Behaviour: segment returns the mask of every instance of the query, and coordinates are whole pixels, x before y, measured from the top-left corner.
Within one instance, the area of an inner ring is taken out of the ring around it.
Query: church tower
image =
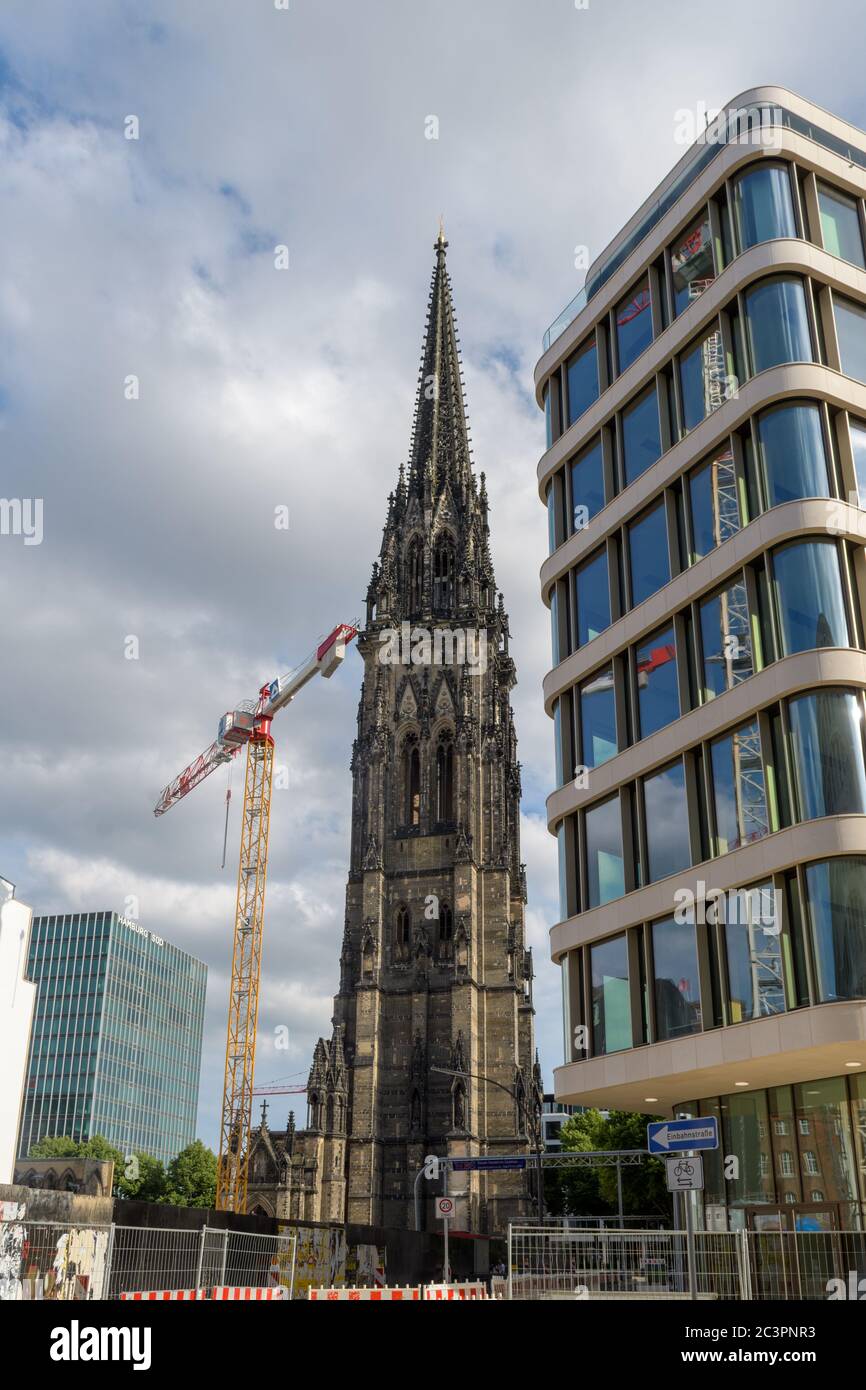
[[[444,238],[439,230],[408,463],[389,498],[381,550],[368,587],[365,624],[357,639],[364,670],[352,759],[353,789],[351,843],[339,993],[335,997],[332,1039],[318,1042],[308,1083],[308,1128],[275,1144],[261,1131],[253,1133],[253,1194],[263,1209],[319,1220],[405,1228],[414,1226],[414,1179],[426,1156],[490,1157],[532,1154],[540,1123],[542,1084],[534,1044],[531,953],[524,944],[525,873],[519,846],[520,773],[510,694],[516,679],[503,596],[497,593],[489,546],[488,502],[483,473],[478,486],[472,471],[461,367]],[[509,1220],[532,1215],[530,1164],[527,1171],[453,1172],[448,1180],[456,1228],[480,1232],[503,1231]],[[431,1199],[442,1187],[423,1181],[422,1226],[435,1228]]]
[[[509,693],[516,679],[503,596],[497,593],[489,546],[488,503],[483,473],[478,487],[472,470],[461,367],[444,236],[439,230],[407,471],[401,465],[397,489],[390,495],[379,559],[374,564],[359,647],[365,667],[352,760],[353,790],[351,853],[339,993],[335,1000],[335,1033],[341,1037],[348,1073],[346,1149],[346,1220],[401,1228],[413,1224],[413,1180],[426,1155],[491,1156],[529,1152],[539,1120],[542,1086],[534,1050],[531,952],[524,946],[525,873],[519,846],[520,771]],[[476,1231],[503,1229],[509,1218],[529,1212],[523,1173],[451,1174],[457,1226]]]

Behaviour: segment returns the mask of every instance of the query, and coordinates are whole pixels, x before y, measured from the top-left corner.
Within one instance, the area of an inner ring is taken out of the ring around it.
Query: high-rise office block
[[[719,1117],[722,1148],[705,1159],[704,1218],[708,1226],[820,1229],[861,1227],[866,1199],[866,643],[866,134],[783,89],[765,87],[739,97],[691,148],[594,263],[583,292],[550,329],[536,372],[538,399],[548,415],[548,446],[537,473],[549,514],[550,550],[541,581],[553,621],[553,668],[545,680],[545,702],[555,726],[557,783],[548,801],[549,827],[559,840],[560,920],[552,929],[552,955],[562,968],[566,1059],[556,1074],[556,1099],[570,1104]]]
[[[27,975],[38,987],[19,1145],[21,1157],[43,1136],[66,1136],[83,1141],[99,1133],[126,1155],[142,1150],[167,1163],[195,1137],[207,968],[203,963],[132,921],[111,912],[36,917],[33,921]]]

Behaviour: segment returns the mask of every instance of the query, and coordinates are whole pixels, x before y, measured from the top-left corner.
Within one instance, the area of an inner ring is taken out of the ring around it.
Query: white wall
[[[0,904],[0,1183],[11,1183],[13,1178],[20,1113],[23,1098],[31,1028],[37,986],[24,978],[28,955],[32,910],[13,898]]]

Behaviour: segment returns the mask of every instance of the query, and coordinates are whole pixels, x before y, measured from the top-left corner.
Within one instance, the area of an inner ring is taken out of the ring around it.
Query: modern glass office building
[[[556,784],[548,801],[548,826],[559,842],[560,919],[551,931],[552,955],[562,968],[566,1063],[556,1071],[556,1100],[570,1104],[671,1114],[718,1115],[723,1141],[708,1166],[703,1216],[708,1227],[851,1229],[866,1225],[866,641],[866,134],[781,88],[748,91],[721,114],[591,267],[585,289],[549,329],[535,379],[549,434],[537,477],[549,519],[550,554],[542,570],[542,594],[551,611],[553,664],[544,685],[555,733]]]
[[[79,1141],[99,1133],[126,1155],[143,1150],[167,1163],[195,1138],[207,966],[134,922],[111,912],[38,917],[33,919],[27,976],[38,985],[18,1152],[25,1157],[34,1143],[45,1136],[69,1136]]]

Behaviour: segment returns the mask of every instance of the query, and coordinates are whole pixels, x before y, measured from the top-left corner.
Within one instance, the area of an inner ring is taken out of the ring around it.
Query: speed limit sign
[[[436,1200],[436,1214],[438,1219],[447,1219],[453,1216],[454,1208],[454,1202],[452,1198],[448,1197],[438,1197]]]

